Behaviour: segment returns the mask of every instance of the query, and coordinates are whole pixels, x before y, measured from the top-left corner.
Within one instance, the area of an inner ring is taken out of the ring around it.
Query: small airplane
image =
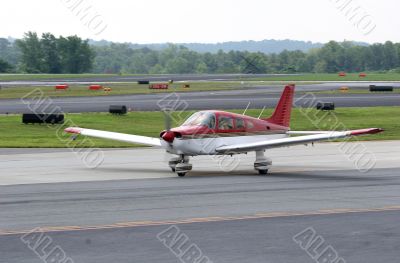
[[[295,85],[287,85],[283,92],[272,116],[268,118],[256,118],[239,114],[215,110],[199,111],[190,116],[180,127],[171,128],[169,117],[166,121],[166,129],[160,133],[160,138],[156,138],[75,127],[66,128],[64,132],[75,134],[95,137],[151,146],[159,146],[165,148],[167,152],[178,156],[169,160],[169,167],[181,177],[193,169],[189,161],[189,157],[201,155],[225,155],[244,154],[250,152],[256,152],[256,158],[253,168],[263,175],[267,174],[272,164],[272,160],[264,155],[265,151],[272,148],[285,147],[295,145],[302,145],[315,142],[369,134],[374,134],[384,131],[379,128],[372,128],[344,131],[290,131],[290,121]],[[302,135],[292,137],[289,135]]]

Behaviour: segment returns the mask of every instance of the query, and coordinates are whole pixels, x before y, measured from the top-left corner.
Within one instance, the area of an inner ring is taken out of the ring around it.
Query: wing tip
[[[372,134],[376,134],[382,132],[384,132],[384,129],[378,128],[370,128],[366,129],[362,129],[350,131],[352,132],[350,134],[353,136],[363,135]]]
[[[65,131],[63,132],[75,134],[80,134],[82,132],[82,128],[76,127],[69,127],[63,130]]]

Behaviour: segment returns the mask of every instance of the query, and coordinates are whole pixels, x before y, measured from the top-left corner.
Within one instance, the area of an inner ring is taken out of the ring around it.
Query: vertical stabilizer
[[[295,85],[291,84],[286,86],[276,107],[274,112],[270,118],[264,119],[265,120],[274,124],[275,124],[286,127],[290,127],[290,120],[295,89]]]

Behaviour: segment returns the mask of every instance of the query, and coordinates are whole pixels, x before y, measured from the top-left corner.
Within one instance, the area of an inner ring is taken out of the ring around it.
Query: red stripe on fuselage
[[[207,111],[215,114],[216,120],[215,128],[210,128],[206,126],[182,126],[171,129],[171,131],[180,133],[182,136],[191,135],[211,134],[248,133],[257,133],[280,134],[286,132],[288,129],[288,127],[277,125],[269,122],[265,120],[259,119],[252,117],[229,112],[219,111]],[[219,128],[219,121],[220,117],[225,117],[233,119],[233,127],[229,129],[225,129]],[[239,120],[243,121],[245,128],[238,127]]]

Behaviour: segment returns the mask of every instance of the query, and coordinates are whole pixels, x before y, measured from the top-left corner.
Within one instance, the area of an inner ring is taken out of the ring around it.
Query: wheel
[[[186,173],[180,172],[178,173],[177,173],[179,177],[183,177],[187,174]]]
[[[266,175],[268,173],[268,169],[266,170],[258,170],[259,174],[262,175]]]
[[[176,171],[175,168],[173,168],[171,167],[172,172],[175,172]]]

